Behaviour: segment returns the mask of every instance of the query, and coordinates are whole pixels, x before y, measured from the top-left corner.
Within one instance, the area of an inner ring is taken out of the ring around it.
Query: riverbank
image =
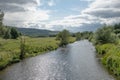
[[[43,53],[57,49],[59,46],[58,47],[59,41],[56,41],[55,37],[39,38],[35,38],[25,37],[25,58],[30,57],[36,56],[40,54],[44,54]],[[20,39],[18,39],[14,40],[10,39],[7,40],[3,39],[0,38],[0,70],[4,69],[6,67],[11,64],[21,61],[20,58]],[[75,38],[70,38],[70,42],[74,42],[75,40]]]
[[[58,48],[57,50],[51,51],[45,54],[30,58],[25,59],[22,61],[14,65],[13,65],[2,71],[1,71],[0,75],[0,79],[3,80],[114,80],[114,78],[106,72],[104,68],[98,62],[98,61],[95,56],[95,51],[94,47],[89,41],[85,40],[81,41],[78,41],[74,43],[67,45],[66,48]]]
[[[99,56],[102,63],[108,70],[109,72],[115,76],[117,80],[120,80],[120,42],[117,44],[113,44],[111,43],[99,45],[96,45],[96,50],[98,54],[97,55]]]

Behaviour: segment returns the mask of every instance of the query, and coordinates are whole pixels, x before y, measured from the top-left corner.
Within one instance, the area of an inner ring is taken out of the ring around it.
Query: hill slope
[[[59,32],[57,31],[53,31],[40,29],[26,28],[18,28],[16,29],[24,35],[35,37],[42,36],[46,36],[55,35]]]

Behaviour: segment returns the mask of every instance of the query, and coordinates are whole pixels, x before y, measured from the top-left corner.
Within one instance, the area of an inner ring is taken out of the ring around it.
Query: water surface
[[[99,63],[96,57],[95,56],[95,50],[92,44],[86,40],[82,40],[84,41],[79,41],[69,45],[65,48],[60,48],[55,51],[50,52],[45,54],[30,58],[24,60],[11,66],[7,68],[1,72],[0,73],[0,79],[3,80],[114,80],[113,77],[108,74],[105,70]]]

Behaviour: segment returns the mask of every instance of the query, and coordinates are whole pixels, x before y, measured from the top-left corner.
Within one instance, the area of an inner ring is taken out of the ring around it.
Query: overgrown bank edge
[[[25,37],[25,53],[24,57],[26,58],[28,57],[32,57],[37,55],[42,54],[46,52],[54,50],[58,48],[59,47],[58,43],[59,45],[60,41],[56,40],[55,37],[49,38],[50,37],[46,38],[33,38]],[[5,67],[13,63],[19,62],[21,60],[20,57],[20,39],[15,40],[13,39],[9,39],[7,40],[0,38],[0,70],[4,69]],[[71,43],[75,41],[75,38],[71,37],[70,36],[70,40],[69,42]]]
[[[102,64],[106,66],[105,67],[109,70],[110,73],[114,74],[115,77],[119,80],[120,80],[120,43],[119,45],[108,43],[107,44],[101,45],[96,45],[96,50],[98,54],[98,55],[101,59]]]
[[[120,80],[120,24],[117,24],[113,26],[106,26],[97,30],[95,34],[92,42],[95,43],[95,44],[97,55],[101,60],[101,61],[106,68],[107,68],[110,73],[114,75],[117,80]]]
[[[110,26],[105,25],[102,27],[98,29],[94,32],[78,32],[76,35],[76,39],[78,40],[87,39],[93,43],[96,48],[96,53],[98,58],[99,56],[100,60],[103,64],[108,70],[110,72],[118,78],[118,80],[120,80],[120,24],[116,24],[114,25],[110,25],[112,26],[108,25]]]

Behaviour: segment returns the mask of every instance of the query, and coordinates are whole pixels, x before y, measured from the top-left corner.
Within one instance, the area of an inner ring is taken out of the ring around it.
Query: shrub
[[[114,33],[111,27],[105,27],[98,29],[95,34],[95,38],[96,44],[100,44],[111,43],[116,43],[117,41],[117,37]]]
[[[19,33],[18,32],[15,28],[11,28],[11,32],[10,32],[12,40],[13,39],[17,39],[15,38],[19,37]]]
[[[69,42],[70,35],[69,31],[65,30],[61,31],[63,32],[59,32],[56,38],[58,40],[60,40],[60,46],[64,46],[68,44]]]

